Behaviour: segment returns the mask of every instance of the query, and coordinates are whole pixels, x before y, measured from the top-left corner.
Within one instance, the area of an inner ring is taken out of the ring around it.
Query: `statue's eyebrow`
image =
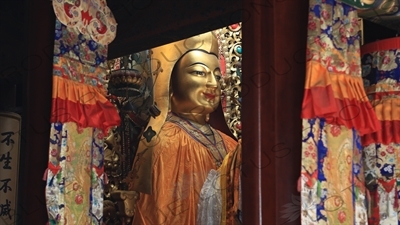
[[[216,71],[222,72],[221,71],[220,67],[218,67],[214,69],[214,73]]]
[[[195,62],[197,63],[194,63],[188,66],[189,67],[194,65],[199,64],[203,65],[208,68],[209,67],[205,64],[200,62]]]

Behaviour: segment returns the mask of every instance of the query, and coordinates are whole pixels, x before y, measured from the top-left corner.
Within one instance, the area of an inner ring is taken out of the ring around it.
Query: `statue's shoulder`
[[[228,152],[236,148],[236,147],[238,143],[236,140],[224,133],[218,130],[215,130],[219,133],[223,140],[228,150]]]
[[[168,145],[172,142],[177,143],[175,142],[180,142],[177,140],[184,138],[184,137],[186,134],[186,132],[177,124],[172,122],[166,121],[161,128],[157,137],[159,144],[164,145]]]
[[[182,128],[177,124],[169,121],[166,121],[163,125],[160,131],[160,135],[176,135],[182,132]]]

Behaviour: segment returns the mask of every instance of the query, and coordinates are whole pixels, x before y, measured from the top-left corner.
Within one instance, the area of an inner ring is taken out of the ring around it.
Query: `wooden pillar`
[[[300,213],[299,194],[296,190],[297,180],[300,174],[301,158],[301,139],[302,125],[300,117],[305,78],[305,52],[307,32],[308,0],[244,0],[243,23],[243,82],[242,86],[243,104],[242,108],[243,140],[242,192],[243,198],[243,224],[261,225],[270,224],[300,224],[299,215],[288,215],[283,212],[285,204],[289,204]]]
[[[19,205],[18,211],[19,219],[17,224],[33,224],[44,225],[48,222],[45,201],[45,181],[43,181],[43,175],[47,166],[50,129],[50,117],[52,86],[52,71],[55,19],[51,1],[45,0],[39,1],[26,1],[26,32],[28,43],[28,51],[20,54],[27,54],[21,65],[26,72],[25,83],[24,111],[23,116],[22,129],[20,172],[19,195]]]

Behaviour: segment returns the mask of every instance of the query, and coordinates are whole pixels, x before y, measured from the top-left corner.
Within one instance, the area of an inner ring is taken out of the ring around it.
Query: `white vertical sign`
[[[21,117],[17,114],[9,112],[0,112],[0,225],[9,225],[13,224],[17,221],[16,214],[16,208],[18,204],[17,199],[17,195],[18,191],[17,188],[19,165],[20,136],[21,132]]]

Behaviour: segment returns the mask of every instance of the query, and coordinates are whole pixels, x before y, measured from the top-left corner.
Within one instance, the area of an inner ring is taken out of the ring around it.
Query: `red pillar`
[[[243,23],[243,81],[242,85],[243,104],[242,108],[243,140],[242,192],[243,200],[243,224],[262,225],[289,224],[300,224],[299,216],[294,216],[294,220],[285,218],[284,205],[289,204],[300,213],[299,194],[296,190],[297,180],[300,174],[301,156],[301,137],[302,125],[300,117],[305,78],[305,52],[307,32],[308,0],[244,0]]]

